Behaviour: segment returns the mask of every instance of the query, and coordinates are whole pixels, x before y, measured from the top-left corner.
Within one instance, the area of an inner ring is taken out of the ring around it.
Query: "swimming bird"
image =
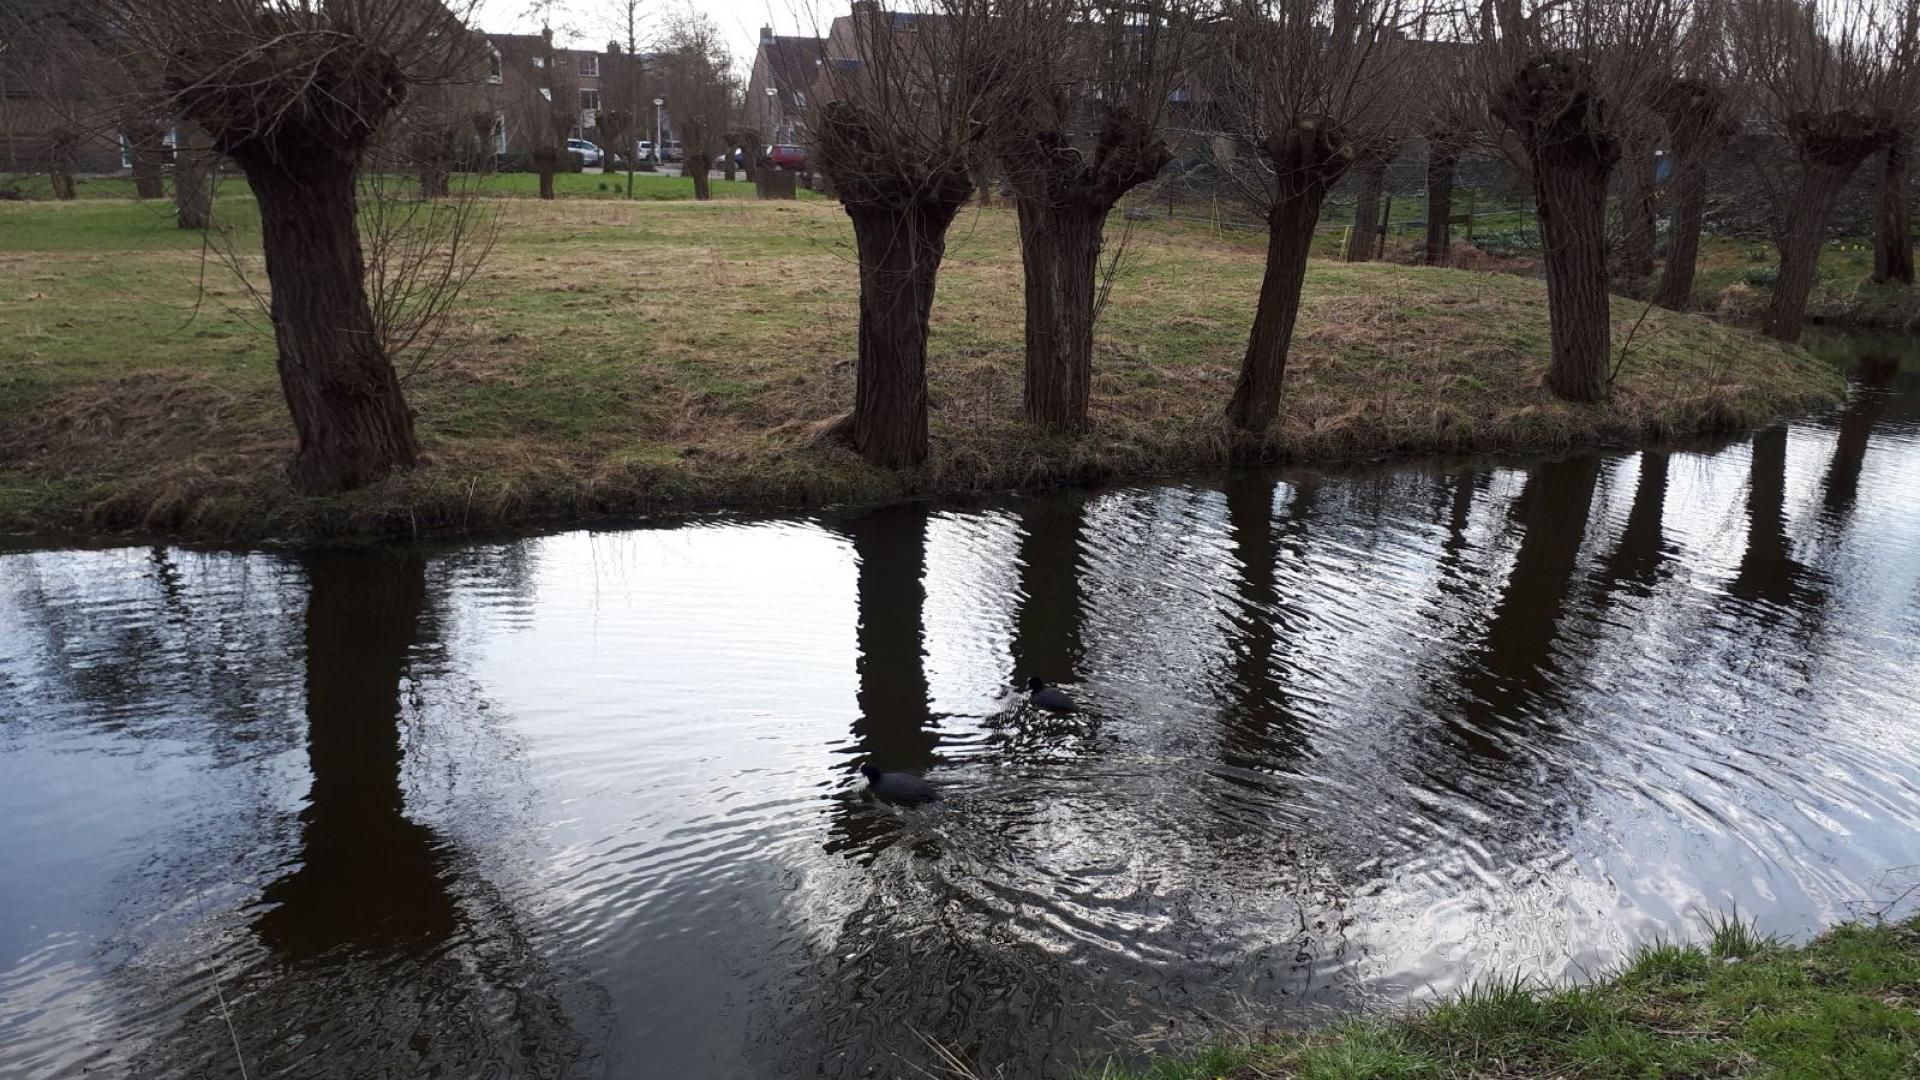
[[[860,766],[860,771],[867,780],[870,792],[883,801],[905,805],[914,805],[938,800],[942,797],[935,788],[922,777],[911,773],[895,771],[884,772],[870,763]]]
[[[1069,695],[1036,676],[1029,678],[1026,685],[1029,692],[1029,701],[1034,707],[1051,712],[1074,713],[1078,711],[1077,705]]]

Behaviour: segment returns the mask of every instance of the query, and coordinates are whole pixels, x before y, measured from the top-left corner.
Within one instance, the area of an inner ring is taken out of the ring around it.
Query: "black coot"
[[[1074,713],[1078,711],[1077,705],[1070,696],[1057,688],[1049,685],[1036,676],[1028,679],[1029,703],[1037,708],[1048,711],[1063,713]]]
[[[941,799],[938,791],[922,777],[911,773],[894,771],[884,772],[870,764],[861,766],[860,771],[869,783],[869,790],[878,798],[884,801],[904,805],[916,805]]]

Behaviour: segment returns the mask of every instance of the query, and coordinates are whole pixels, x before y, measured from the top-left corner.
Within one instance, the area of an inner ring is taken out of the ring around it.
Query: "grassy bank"
[[[1846,925],[1803,947],[1788,947],[1759,937],[1736,921],[1716,924],[1706,945],[1658,945],[1643,950],[1618,973],[1581,987],[1545,988],[1514,981],[1494,982],[1402,1018],[1353,1020],[1325,1031],[1257,1043],[1221,1043],[1184,1058],[1163,1060],[1137,1071],[1113,1067],[1096,1074],[1110,1080],[1254,1080],[1287,1077],[1311,1080],[1411,1078],[1666,1077],[1892,1078],[1920,1075],[1920,924],[1920,918],[1908,922]]]
[[[1873,283],[1873,246],[1870,240],[1831,241],[1823,251],[1808,308],[1808,319],[1815,323],[1912,331],[1920,328],[1920,288]],[[1779,257],[1770,243],[1714,238],[1703,244],[1695,293],[1696,301],[1703,307],[1737,318],[1757,317],[1769,304]]]
[[[202,265],[199,242],[148,205],[89,200],[0,206],[0,532],[33,533],[140,531],[221,540],[425,533],[620,518],[665,510],[861,501],[1162,474],[1219,465],[1231,455],[1220,413],[1231,392],[1261,276],[1259,237],[1219,237],[1182,222],[1135,222],[1097,341],[1092,434],[1075,441],[1040,437],[1021,420],[1021,276],[1011,213],[972,211],[956,223],[936,305],[931,349],[932,461],[910,474],[880,473],[815,436],[852,403],[857,300],[850,231],[833,203],[500,201],[501,243],[459,312],[451,354],[407,377],[427,464],[416,472],[337,499],[293,497],[280,476],[293,442],[262,317],[222,268]],[[1542,285],[1510,275],[1316,262],[1310,269],[1284,414],[1264,452],[1319,461],[1437,452],[1548,450],[1734,427],[1836,400],[1841,380],[1806,355],[1702,318],[1655,312],[1635,331],[1636,306],[1618,305],[1617,341],[1633,340],[1610,405],[1578,408],[1555,400],[1539,386],[1549,342]]]

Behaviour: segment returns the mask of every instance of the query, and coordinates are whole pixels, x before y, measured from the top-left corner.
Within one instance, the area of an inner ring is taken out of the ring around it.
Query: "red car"
[[[792,171],[804,171],[807,167],[808,161],[805,146],[786,144],[769,146],[767,152],[769,161],[775,167]]]

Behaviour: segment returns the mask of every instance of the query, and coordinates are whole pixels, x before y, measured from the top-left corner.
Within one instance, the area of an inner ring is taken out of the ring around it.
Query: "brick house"
[[[808,94],[818,75],[826,54],[827,40],[823,38],[775,35],[770,27],[762,27],[744,104],[746,123],[774,143],[796,143],[804,140],[805,118],[809,105]]]

